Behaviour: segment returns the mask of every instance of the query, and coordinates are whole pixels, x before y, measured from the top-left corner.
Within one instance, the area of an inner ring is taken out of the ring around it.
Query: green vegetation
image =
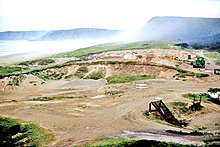
[[[166,130],[166,132],[180,135],[186,135],[199,136],[207,135],[208,133],[201,132],[197,131],[187,132],[172,130]]]
[[[205,56],[207,56],[209,58],[213,59],[216,64],[220,65],[220,52],[206,52]]]
[[[9,81],[8,85],[13,86],[19,86],[20,82],[18,78],[17,77],[13,77],[11,81]]]
[[[22,121],[22,120],[6,118],[4,117],[0,117],[0,145],[3,146],[37,146],[35,147],[41,146],[45,146],[51,141],[54,139],[53,135],[49,133],[44,129],[40,128],[34,124],[29,122]]]
[[[13,66],[9,66],[3,67],[0,66],[0,78],[2,78],[8,76],[16,75],[26,72],[30,70],[29,68],[25,68]]]
[[[64,79],[68,79],[74,76],[71,74],[70,75],[66,75],[64,78]]]
[[[88,71],[88,67],[83,65],[84,66],[81,66],[79,67],[74,75],[79,78],[80,78],[80,79],[84,77],[87,72],[88,74],[89,69]]]
[[[187,107],[188,103],[180,102],[172,102],[171,104],[173,108],[173,112],[174,111],[178,114],[190,114],[191,112],[189,108]]]
[[[208,74],[196,73],[195,72],[195,76],[198,78],[208,77],[210,75]]]
[[[63,96],[49,97],[40,97],[31,99],[31,101],[49,101],[53,100],[68,99],[75,99],[79,98],[77,99],[82,98],[87,98],[87,96],[85,95],[81,95],[83,96]]]
[[[202,94],[202,95],[200,94],[195,94],[190,93],[186,94],[183,94],[184,97],[187,98],[194,100],[194,97],[196,101],[199,101],[200,99],[200,95],[201,95],[202,99],[200,100],[202,101],[206,103],[208,103],[210,100],[210,96],[207,94]]]
[[[51,68],[52,69],[41,70],[39,71],[35,70],[37,71],[32,71],[32,74],[44,80],[49,80],[47,79],[52,80],[59,80],[63,78],[63,77],[66,73],[66,71],[61,69],[57,69],[55,70]]]
[[[196,73],[184,70],[180,69],[178,69],[176,70],[180,73],[180,77],[182,78],[186,78],[187,76],[192,77],[200,78],[207,77],[210,75],[208,74]]]
[[[194,147],[194,145],[185,145],[172,142],[165,142],[153,140],[132,140],[120,138],[99,138],[90,143],[83,146],[101,147],[120,147],[127,146],[125,147],[134,146],[139,146],[156,147]]]
[[[189,104],[182,102],[172,102],[172,106],[183,107],[187,106]]]
[[[20,74],[19,76],[11,76],[10,79],[11,79],[8,84],[8,85],[13,86],[19,86],[23,79],[24,80],[25,79],[24,75]]]
[[[150,115],[148,115],[144,114],[147,119],[154,121],[159,124],[166,125],[168,126],[180,128],[181,127],[173,124],[171,124],[165,121],[156,119],[154,116]]]
[[[18,63],[18,65],[23,65],[27,66],[36,64],[37,65],[46,65],[56,62],[52,59],[48,58],[42,58],[42,59],[27,61],[23,61],[25,62]]]
[[[97,80],[105,77],[106,72],[104,71],[106,70],[98,70],[100,71],[93,72],[89,74],[86,78],[88,79],[92,79]]]
[[[132,76],[126,75],[115,75],[117,76],[112,76],[107,78],[108,83],[112,84],[113,83],[125,83],[141,80],[145,80],[153,78],[152,76],[148,75],[136,75]]]
[[[121,90],[107,90],[109,91],[105,91],[104,94],[107,95],[115,95],[120,94],[125,92]]]
[[[112,43],[97,45],[89,47],[76,50],[69,52],[64,53],[56,55],[55,57],[77,57],[84,58],[87,56],[92,54],[105,52],[110,51],[122,50],[135,49],[140,49],[157,48],[162,48],[166,49],[167,48],[171,48],[172,45],[173,47],[175,43],[174,42],[156,41],[143,41],[144,42],[125,43],[127,44],[120,43],[122,44],[116,43]]]

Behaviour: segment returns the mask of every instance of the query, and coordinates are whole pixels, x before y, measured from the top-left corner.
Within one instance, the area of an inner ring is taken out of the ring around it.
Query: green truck
[[[192,65],[193,63],[193,68],[205,68],[205,59],[202,57],[197,57],[196,61],[193,62]]]

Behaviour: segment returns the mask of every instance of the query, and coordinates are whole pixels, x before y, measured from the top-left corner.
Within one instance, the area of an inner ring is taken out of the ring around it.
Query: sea
[[[72,40],[64,41],[34,41],[14,40],[12,41],[0,41],[0,57],[2,57],[14,55],[27,55],[27,54],[31,56],[42,56],[54,54],[58,53],[65,52],[73,50],[90,46],[102,43],[105,43],[105,41],[95,40],[84,40],[70,41]]]
[[[0,66],[2,66],[10,64],[14,64],[14,63],[23,61],[30,60],[37,58],[44,57],[60,53],[71,51],[78,49],[87,47],[99,44],[101,44],[109,42],[109,40],[102,40],[98,39],[100,40],[75,40],[55,41],[32,41],[16,40],[10,41],[12,40],[7,41],[3,40],[5,41],[0,40]]]

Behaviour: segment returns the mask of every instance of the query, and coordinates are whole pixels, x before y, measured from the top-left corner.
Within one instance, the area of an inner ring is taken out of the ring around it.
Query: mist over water
[[[0,40],[0,58],[5,57],[13,57],[17,56],[22,57],[38,57],[50,55],[65,52],[74,50],[91,46],[101,44],[113,42],[130,42],[134,39],[130,36],[133,36],[136,31],[122,31],[122,32],[112,37],[101,37],[96,39],[88,38],[90,39],[83,38],[85,39],[62,40],[51,40],[47,41],[43,40],[38,41],[18,40]]]
[[[96,40],[75,40],[55,41],[10,41],[0,41],[0,57],[15,55],[19,56],[26,55],[30,56],[31,57],[44,56],[59,53],[73,50],[90,46],[103,43],[106,43],[113,40],[102,39],[98,39]]]

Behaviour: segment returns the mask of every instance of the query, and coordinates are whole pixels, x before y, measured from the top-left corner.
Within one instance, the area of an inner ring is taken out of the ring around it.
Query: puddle
[[[198,141],[190,140],[190,136],[186,137],[182,136],[175,136],[160,134],[144,132],[133,132],[128,130],[124,130],[123,133],[124,134],[117,135],[115,136],[123,138],[136,139],[141,140],[139,139],[148,140],[154,140],[170,142],[174,142],[182,144],[192,144],[203,145],[204,143]]]

